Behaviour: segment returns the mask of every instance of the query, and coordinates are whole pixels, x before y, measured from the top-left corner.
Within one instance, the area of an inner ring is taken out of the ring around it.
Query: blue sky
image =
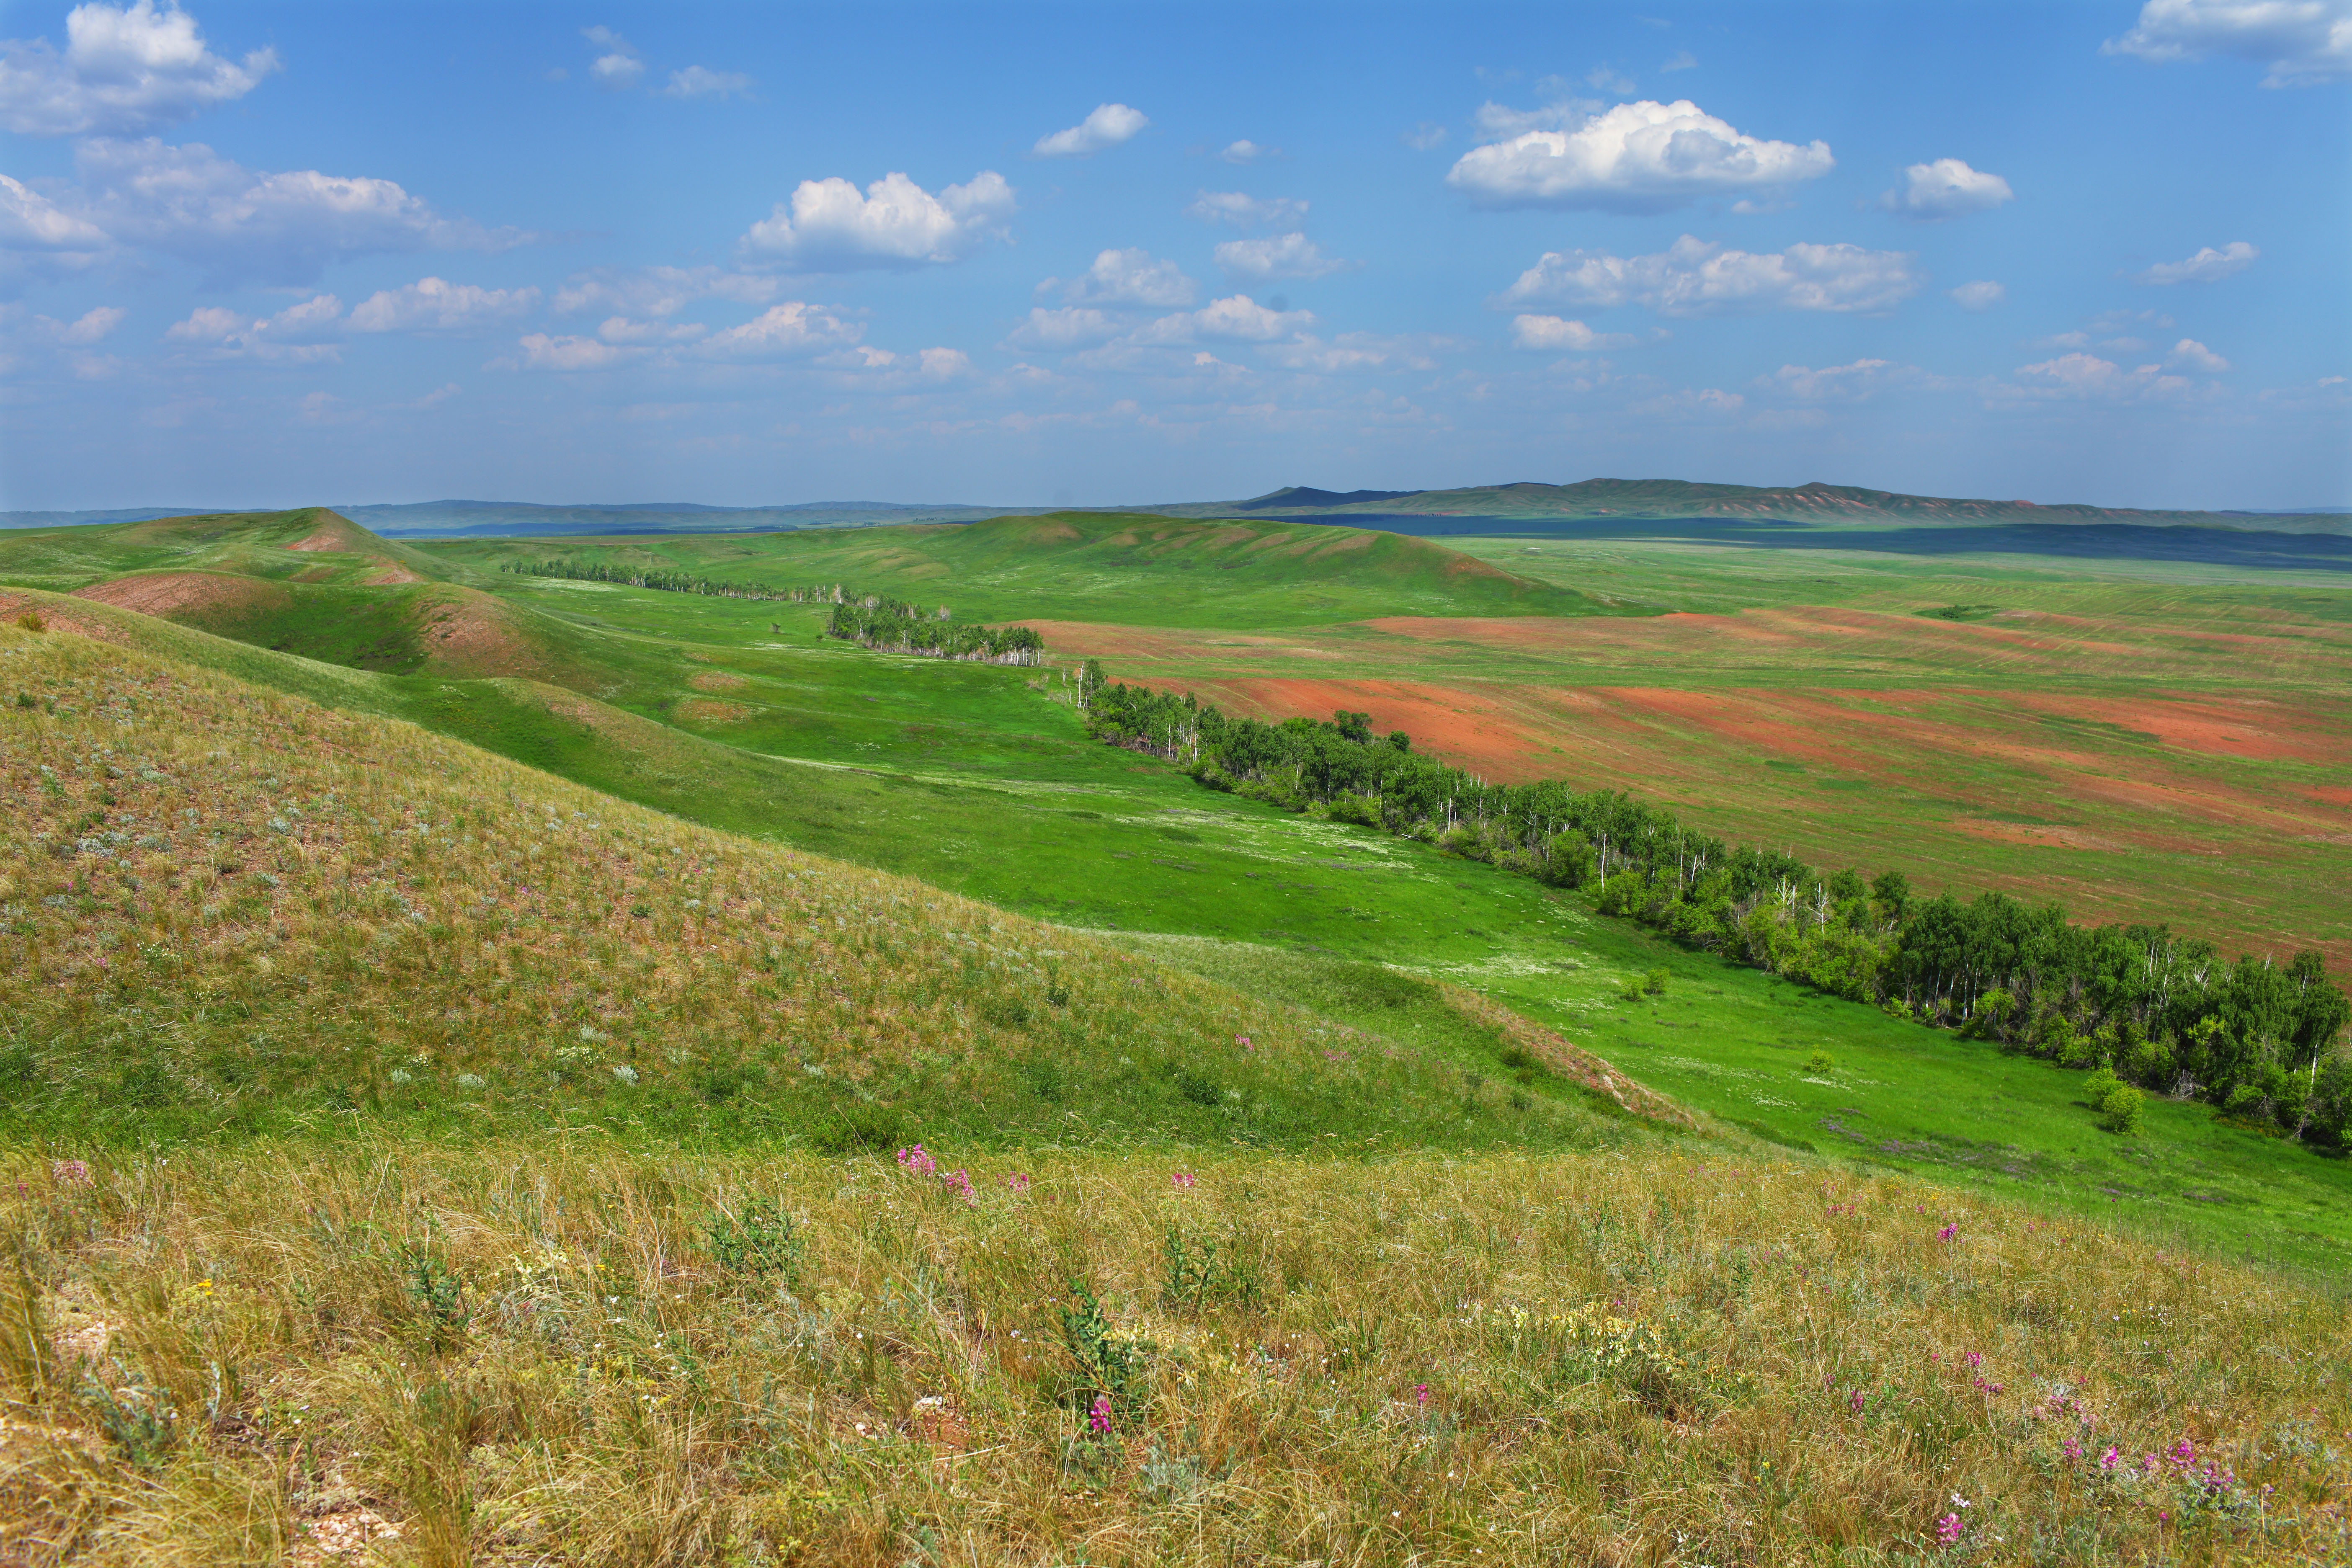
[[[2144,506],[2282,508],[2352,500],[2352,0],[1700,5],[718,5],[9,4],[0,27],[0,507],[249,506],[447,498],[742,504],[839,499],[1076,504],[1244,497],[1286,483],[1396,489],[1612,475],[1784,484],[1820,479],[1928,493]]]

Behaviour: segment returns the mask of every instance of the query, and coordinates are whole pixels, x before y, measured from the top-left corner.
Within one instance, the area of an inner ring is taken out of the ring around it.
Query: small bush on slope
[[[0,825],[0,1111],[26,1131],[148,1140],[381,1114],[456,1132],[571,1122],[700,1140],[810,1138],[838,1148],[945,1136],[1105,1141],[1589,1143],[1603,1124],[1551,1101],[1521,1106],[1385,1042],[1265,1005],[927,887],[691,827],[396,722],[348,715],[68,635],[0,629],[0,789],[23,805]]]
[[[1958,1200],[1906,1180],[1859,1181],[1788,1163],[1700,1163],[1669,1152],[1545,1160],[1510,1154],[1339,1162],[1251,1152],[1190,1160],[1085,1151],[959,1160],[971,1193],[887,1160],[634,1153],[549,1138],[450,1151],[381,1139],[100,1158],[88,1170],[0,1161],[0,1372],[15,1418],[0,1435],[0,1540],[29,1559],[75,1542],[89,1564],[276,1563],[297,1540],[352,1542],[392,1522],[398,1561],[441,1563],[2193,1563],[2341,1561],[2352,1348],[2340,1306],[2241,1271]],[[714,1215],[791,1215],[795,1268],[756,1279],[728,1264]],[[1211,1256],[1251,1289],[1171,1289],[1171,1258]]]

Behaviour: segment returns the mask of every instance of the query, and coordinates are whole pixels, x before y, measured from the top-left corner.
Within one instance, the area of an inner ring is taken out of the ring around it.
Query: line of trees
[[[777,590],[760,584],[725,582],[679,572],[637,567],[618,566],[599,563],[552,559],[536,562],[509,562],[499,566],[502,572],[533,576],[607,583],[653,590],[751,600],[800,599],[803,590]]]
[[[1105,680],[1098,663],[1088,660],[1075,682],[1090,734],[1180,764],[1204,785],[1404,835],[1558,886],[1590,889],[1601,912],[1633,919],[1683,942],[1888,1012],[2086,1069],[2102,1069],[2174,1098],[2202,1097],[2242,1119],[2270,1121],[2296,1136],[2342,1142],[2352,1121],[2352,1062],[2338,1049],[2352,1007],[2310,950],[2281,966],[2263,956],[2224,961],[2212,943],[2147,924],[2074,925],[2057,904],[2031,905],[2000,893],[1915,899],[1901,873],[1822,872],[1780,851],[1731,847],[1621,791],[1576,791],[1558,780],[1501,786],[1415,752],[1402,731],[1375,737],[1366,713],[1340,710],[1330,722],[1295,718],[1276,725],[1228,715],[1194,699]]]
[[[828,635],[871,648],[937,658],[1023,666],[1037,665],[1045,653],[1045,640],[1033,629],[1019,626],[998,627],[953,621],[946,605],[929,613],[906,602],[868,595],[836,599],[828,627]]]

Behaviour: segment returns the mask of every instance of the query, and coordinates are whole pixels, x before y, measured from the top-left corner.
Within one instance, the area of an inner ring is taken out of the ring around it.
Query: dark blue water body
[[[1718,519],[1614,519],[1512,520],[1423,514],[1356,512],[1322,518],[1283,520],[1323,522],[1425,537],[1515,537],[1582,541],[1680,540],[1769,549],[1874,552],[1918,556],[2007,554],[2180,562],[2263,569],[2352,573],[2352,536],[2205,528],[2100,524],[2011,524],[1832,531],[1795,522]]]

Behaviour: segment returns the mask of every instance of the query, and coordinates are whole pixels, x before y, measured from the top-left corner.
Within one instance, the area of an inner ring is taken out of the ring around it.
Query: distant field
[[[1427,748],[1502,781],[1559,776],[1661,799],[1732,840],[1783,847],[1822,864],[1901,869],[1924,885],[2059,899],[2080,917],[2158,920],[2239,949],[2324,948],[2338,973],[2352,973],[2352,916],[2337,895],[2352,867],[2352,584],[2326,574],[2245,576],[2174,563],[2080,563],[2011,558],[1933,559],[1636,542],[1586,542],[1451,541],[1520,574],[1570,582],[1616,603],[1679,607],[1649,618],[1386,617],[1260,635],[1033,619],[1055,650],[1100,657],[1114,676],[1195,691],[1233,710],[1269,719],[1360,708]]]
[[[1533,578],[1416,538],[1276,520],[1202,521],[1117,514],[1063,513],[1042,517],[1010,517],[968,527],[934,526],[755,536],[421,542],[415,548],[453,569],[495,574],[502,565],[547,556],[673,570],[780,587],[833,582],[917,599],[951,599],[959,617],[1004,621],[1039,615],[1160,626],[1255,627],[1325,624],[1380,616],[1582,616],[1612,608],[1571,586]]]

